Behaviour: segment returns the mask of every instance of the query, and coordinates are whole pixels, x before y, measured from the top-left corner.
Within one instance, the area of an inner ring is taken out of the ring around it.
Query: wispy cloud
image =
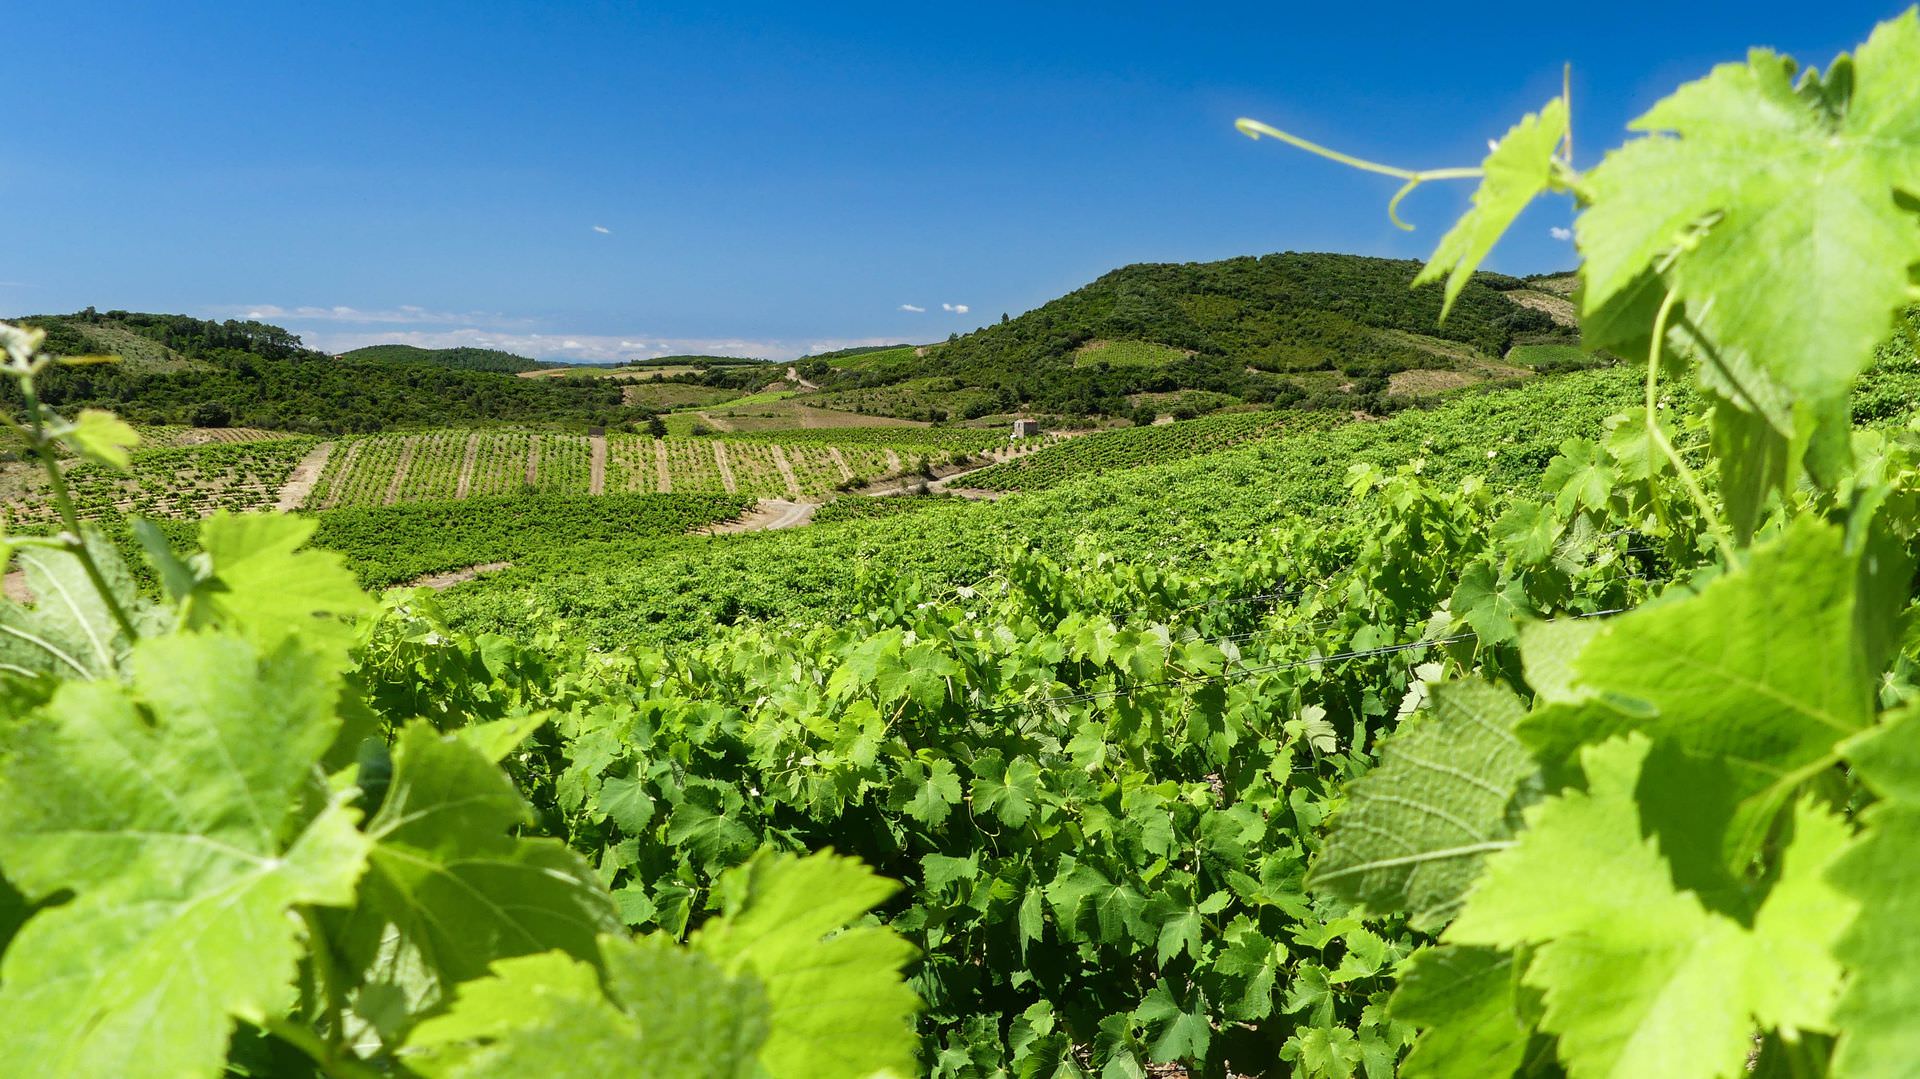
[[[323,307],[308,305],[289,307],[271,304],[231,305],[214,309],[222,315],[252,319],[369,324],[458,325],[478,322],[492,324],[525,324],[527,320],[510,318],[497,312],[451,312],[435,311],[413,305],[404,305],[383,309],[367,309],[341,305]]]
[[[952,313],[961,314],[965,314],[969,313],[970,309],[969,305],[962,304],[942,303],[943,310]]]
[[[336,354],[367,345],[397,343],[427,348],[472,347],[492,348],[541,359],[580,363],[609,363],[623,360],[674,355],[715,355],[787,360],[810,354],[846,348],[897,343],[897,338],[863,338],[818,340],[656,337],[650,334],[603,335],[576,333],[519,333],[471,327],[443,330],[349,331],[327,324],[311,330],[296,323],[288,327],[301,333],[308,346]]]
[[[1550,229],[1550,235],[1554,240],[1563,242],[1570,241],[1573,237],[1573,233],[1571,229],[1559,226],[1555,226]]]
[[[592,226],[593,231],[600,234],[611,234],[611,230],[608,228],[597,224]]]
[[[927,308],[909,303],[899,305],[899,311],[914,313],[924,313]]]

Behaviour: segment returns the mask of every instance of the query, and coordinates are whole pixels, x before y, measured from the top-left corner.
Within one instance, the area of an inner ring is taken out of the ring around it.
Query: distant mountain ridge
[[[417,362],[392,352],[337,357],[305,347],[299,336],[281,327],[254,321],[210,321],[188,316],[88,309],[73,314],[26,316],[16,321],[46,330],[46,350],[57,355],[115,354],[122,363],[49,368],[38,380],[42,399],[61,408],[89,406],[110,409],[137,423],[268,429],[333,434],[453,425],[558,424],[580,428],[636,422],[648,412],[624,405],[620,386],[598,379],[523,379],[510,371],[458,365],[437,357]],[[536,362],[497,352],[469,359],[474,363]],[[478,349],[416,351],[489,353]],[[0,385],[0,402],[12,388]]]
[[[403,344],[384,344],[363,347],[338,354],[339,359],[392,364],[424,364],[455,369],[515,373],[566,366],[561,364],[537,360],[500,350],[476,347],[459,347],[432,349]]]

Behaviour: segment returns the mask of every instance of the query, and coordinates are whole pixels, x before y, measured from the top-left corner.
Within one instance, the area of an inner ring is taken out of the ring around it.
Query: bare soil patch
[[[1474,384],[1482,380],[1470,372],[1455,370],[1414,369],[1394,373],[1388,376],[1388,389],[1392,395],[1413,397],[1426,396]]]
[[[736,518],[697,530],[695,534],[716,535],[791,528],[806,524],[818,509],[818,504],[774,499],[762,499],[750,510]]]
[[[465,567],[440,573],[425,575],[407,582],[402,587],[423,587],[436,590],[443,590],[457,584],[473,580],[481,576],[508,568],[512,565],[508,562],[492,562]]]
[[[1574,304],[1567,298],[1547,292],[1527,289],[1510,290],[1504,294],[1511,302],[1547,314],[1556,324],[1567,327],[1578,326],[1578,313]]]
[[[335,444],[329,441],[318,444],[296,465],[279,491],[275,508],[282,513],[300,509],[322,474]]]
[[[737,484],[731,469],[726,452],[726,443],[717,440],[712,443],[716,467],[721,477],[724,488],[729,493],[737,493]]]
[[[589,495],[599,495],[604,492],[607,455],[607,444],[604,435],[592,435],[589,440],[590,444],[590,462]]]

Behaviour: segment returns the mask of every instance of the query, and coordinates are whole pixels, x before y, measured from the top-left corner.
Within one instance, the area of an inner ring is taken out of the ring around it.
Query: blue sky
[[[546,357],[603,360],[680,350],[785,356],[851,343],[934,340],[1030,308],[1128,262],[1203,260],[1283,249],[1423,257],[1468,196],[1466,187],[1422,190],[1402,210],[1419,231],[1397,232],[1382,211],[1394,184],[1234,133],[1231,121],[1246,114],[1365,156],[1414,167],[1476,164],[1488,139],[1559,91],[1562,61],[1573,62],[1576,151],[1583,165],[1622,137],[1625,122],[1679,82],[1764,43],[1822,65],[1904,5],[1878,2],[1762,3],[1093,5],[499,4],[66,3],[9,5],[9,62],[0,68],[0,219],[8,239],[0,311],[21,313],[116,307],[234,318],[257,312],[334,351],[372,342],[488,343]],[[1491,264],[1520,274],[1571,265],[1565,203],[1531,210]]]

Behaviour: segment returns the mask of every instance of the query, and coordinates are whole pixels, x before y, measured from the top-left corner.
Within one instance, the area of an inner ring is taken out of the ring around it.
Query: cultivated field
[[[837,490],[894,475],[924,457],[941,462],[976,445],[947,450],[909,439],[896,447],[853,436],[835,443],[822,438],[654,438],[628,434],[593,436],[533,432],[489,431],[369,436],[338,441],[304,506],[309,509],[383,505],[521,493],[596,495],[607,493],[701,493],[818,500]]]

